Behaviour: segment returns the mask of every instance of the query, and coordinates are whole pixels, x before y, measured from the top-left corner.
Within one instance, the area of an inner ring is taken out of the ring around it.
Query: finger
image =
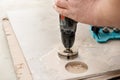
[[[55,5],[62,8],[68,8],[68,1],[66,0],[56,0]]]
[[[58,7],[55,5],[54,7],[56,11],[60,14],[64,16],[68,16],[68,10],[63,8]]]

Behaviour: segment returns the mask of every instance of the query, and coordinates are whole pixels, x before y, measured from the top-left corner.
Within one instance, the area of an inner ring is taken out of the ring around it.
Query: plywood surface
[[[54,68],[50,67],[52,68],[48,71],[45,70],[47,69],[43,66],[44,64],[45,63],[40,61],[44,56],[48,56],[51,51],[55,51],[58,46],[59,48],[59,44],[61,44],[60,38],[59,23],[58,18],[58,14],[53,10],[51,1],[44,1],[40,4],[47,4],[45,5],[40,5],[40,7],[33,8],[15,11],[8,12],[8,16],[12,25],[12,26],[17,38],[28,64],[32,73],[34,80],[59,80],[64,79],[69,77],[70,79],[69,75],[64,77],[57,75],[57,73],[61,73],[59,71],[59,69],[56,73],[56,69],[54,72]],[[79,52],[80,58],[82,61],[88,60],[89,61],[88,65],[89,64],[93,66],[90,66],[91,70],[88,72],[94,73],[101,72],[120,68],[120,62],[119,64],[120,58],[120,41],[109,41],[108,43],[104,44],[100,44],[95,42],[95,41],[91,36],[89,30],[89,25],[81,24],[79,22],[76,36],[76,40],[75,45],[76,43],[79,48]],[[54,59],[51,59],[50,63],[54,62]],[[76,76],[75,74],[69,74],[71,75]],[[81,75],[86,75],[85,73]],[[60,63],[57,64],[61,65]]]

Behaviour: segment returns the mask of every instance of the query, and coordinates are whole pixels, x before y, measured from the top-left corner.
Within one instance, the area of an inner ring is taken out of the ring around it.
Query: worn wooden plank
[[[18,80],[33,80],[32,77],[32,75],[26,61],[22,51],[17,40],[15,35],[13,31],[10,23],[8,19],[9,18],[4,18],[2,21],[4,30],[6,35],[9,46],[10,51],[14,65],[15,70]]]

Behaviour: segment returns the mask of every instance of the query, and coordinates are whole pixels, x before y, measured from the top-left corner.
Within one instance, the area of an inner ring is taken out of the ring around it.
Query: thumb
[[[56,6],[61,8],[66,9],[68,8],[68,1],[66,0],[56,0],[55,3]]]

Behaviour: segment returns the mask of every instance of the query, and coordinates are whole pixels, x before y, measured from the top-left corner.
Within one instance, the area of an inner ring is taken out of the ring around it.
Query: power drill
[[[62,52],[60,52],[58,53],[60,57],[69,59],[73,59],[73,58],[77,57],[78,53],[73,51],[71,48],[73,46],[75,39],[75,34],[77,26],[77,22],[67,17],[60,15],[59,14],[60,24],[60,28],[61,34],[62,42],[65,48],[66,49]]]

